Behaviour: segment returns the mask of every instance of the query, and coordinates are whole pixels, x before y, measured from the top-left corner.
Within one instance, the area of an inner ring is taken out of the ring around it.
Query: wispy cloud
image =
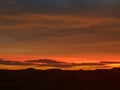
[[[24,61],[20,62],[22,61],[17,61],[5,60],[1,59],[0,62],[0,64],[5,65],[14,65],[12,66],[17,65],[30,65],[43,66],[41,67],[45,66],[43,67],[49,66],[62,68],[66,68],[78,66],[103,66],[108,64],[110,63],[102,63],[104,62],[96,63],[74,63],[62,62],[54,60],[49,59],[45,59],[33,60],[28,60]]]
[[[27,63],[19,61],[15,61],[7,60],[0,59],[0,64],[3,65],[14,65],[12,66],[17,65],[33,65],[31,63]]]
[[[99,63],[104,64],[120,64],[120,62],[116,62],[110,61],[104,61]]]

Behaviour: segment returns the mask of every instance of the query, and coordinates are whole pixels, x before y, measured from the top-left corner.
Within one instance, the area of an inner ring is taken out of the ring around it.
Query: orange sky
[[[99,1],[93,0],[56,0],[58,1],[52,0],[53,1],[37,0],[1,0],[0,3],[0,58],[4,59],[0,65],[1,67],[5,66],[7,68],[8,64],[17,69],[16,65],[10,65],[13,63],[18,63],[23,64],[20,62],[11,62],[6,60],[12,60],[16,61],[44,59],[51,59],[46,62],[42,62],[46,64],[44,68],[50,68],[50,66],[55,67],[64,66],[62,62],[68,62],[64,64],[71,64],[66,66],[70,69],[74,69],[79,66],[79,68],[108,68],[108,63],[104,65],[99,65],[96,67],[96,64],[91,66],[91,64],[98,62],[105,61],[109,61],[109,65],[115,66],[119,66],[120,56],[120,17],[119,19],[120,13],[120,1],[118,0],[97,0]],[[79,63],[90,63],[90,65],[83,65],[85,67],[80,67],[83,66]],[[70,63],[77,63],[81,65],[74,64],[73,67],[69,67],[73,64]],[[117,62],[112,64],[111,62]],[[53,62],[57,60],[58,62]]]
[[[114,55],[114,56],[101,55],[103,56],[93,56],[95,55],[91,56],[93,55],[88,56],[84,55],[85,56],[70,56],[72,57],[68,56],[47,56],[33,55],[0,55],[0,56],[2,59],[11,60],[16,60],[20,61],[23,60],[21,61],[29,60],[44,59],[48,59],[46,58],[60,61],[70,62],[75,63],[89,62],[93,62],[106,61],[120,61],[120,56],[115,55],[117,56]]]
[[[75,65],[66,67],[62,67],[51,65],[52,66],[47,65],[43,66],[29,65],[21,65],[23,64],[19,65],[4,64],[2,65],[1,63],[0,68],[3,69],[14,69],[12,70],[20,69],[31,68],[40,69],[44,70],[54,68],[59,68],[65,70],[77,70],[81,69],[86,70],[104,69],[110,69],[116,67],[120,67],[120,57],[118,56],[105,56],[107,55],[103,56],[105,55],[101,56],[83,56],[75,57],[63,56],[59,57],[61,56],[54,57],[56,56],[46,56],[32,55],[34,56],[30,55],[0,55],[0,57],[4,58],[4,60],[17,61],[21,61],[23,62],[29,60],[36,60],[50,58],[48,59],[55,61],[53,60],[60,62],[65,62],[67,64],[73,63],[80,64],[80,65]],[[105,64],[103,65],[98,65],[102,63],[102,62],[104,63],[105,61]],[[81,65],[82,63],[84,65]]]

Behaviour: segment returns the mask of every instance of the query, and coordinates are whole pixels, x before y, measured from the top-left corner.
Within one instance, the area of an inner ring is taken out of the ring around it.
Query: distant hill
[[[119,83],[120,85],[120,68],[115,68],[108,70],[110,69],[98,69],[93,71],[91,70],[84,71],[86,70],[80,70],[76,71],[72,70],[73,71],[67,70],[54,69],[44,70],[36,70],[32,68],[27,68],[29,69],[19,70],[0,70],[0,89],[3,90],[41,90],[39,89],[44,90],[48,89],[51,90],[120,90]]]

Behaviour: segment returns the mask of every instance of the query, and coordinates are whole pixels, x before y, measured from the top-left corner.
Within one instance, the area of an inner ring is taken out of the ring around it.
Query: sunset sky
[[[15,69],[28,68],[47,69],[51,68],[72,69],[94,69],[105,68],[120,67],[120,0],[0,0],[0,59],[0,69]]]

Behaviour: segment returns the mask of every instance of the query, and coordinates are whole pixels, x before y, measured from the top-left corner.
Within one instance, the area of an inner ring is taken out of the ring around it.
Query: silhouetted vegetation
[[[29,69],[21,70],[0,70],[0,90],[47,90],[45,89],[54,90],[119,90],[120,88],[120,69],[118,68],[114,68],[110,70],[104,69],[100,69],[92,71],[88,70],[88,71],[81,70],[77,71],[71,71],[56,69],[51,69],[43,71],[44,70],[37,70],[30,68]]]

